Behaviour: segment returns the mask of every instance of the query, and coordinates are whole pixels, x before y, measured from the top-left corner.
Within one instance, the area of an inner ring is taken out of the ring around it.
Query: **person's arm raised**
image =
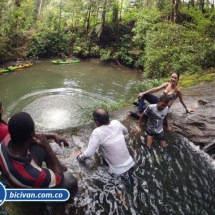
[[[152,93],[157,92],[161,90],[166,88],[168,84],[168,82],[165,83],[159,86],[148,90],[138,94],[138,98],[140,98],[146,94],[148,93]]]
[[[46,138],[45,134],[41,133],[42,134],[36,134],[36,135],[35,139],[38,145],[44,148],[47,154],[47,158],[48,168],[52,170],[53,172],[58,174],[59,175],[63,178],[64,178],[63,173],[63,167],[59,160],[53,151],[51,147]]]

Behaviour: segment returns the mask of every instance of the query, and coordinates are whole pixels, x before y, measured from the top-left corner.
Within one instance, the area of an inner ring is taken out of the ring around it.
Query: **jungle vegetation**
[[[120,65],[124,65],[133,68],[143,69],[146,78],[159,78],[168,76],[173,71],[182,73],[195,73],[215,66],[215,43],[214,39],[215,31],[215,21],[214,0],[104,0],[0,0],[0,64],[10,60],[76,56],[82,58],[96,57],[103,61],[113,61]]]

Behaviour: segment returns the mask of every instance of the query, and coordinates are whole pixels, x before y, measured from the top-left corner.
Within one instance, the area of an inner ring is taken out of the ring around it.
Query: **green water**
[[[105,66],[98,62],[89,62],[87,61],[72,65],[55,65],[50,62],[52,61],[44,61],[33,65],[31,68],[29,68],[22,70],[17,70],[11,73],[1,75],[0,78],[1,92],[0,97],[3,101],[4,107],[6,111],[4,117],[7,118],[13,114],[20,111],[25,111],[32,115],[33,119],[34,119],[37,130],[56,130],[79,126],[85,124],[87,121],[86,116],[83,115],[86,109],[94,108],[102,102],[108,103],[112,102],[116,102],[121,99],[129,98],[128,87],[129,83],[140,78],[140,74],[130,70],[120,69],[114,66]]]

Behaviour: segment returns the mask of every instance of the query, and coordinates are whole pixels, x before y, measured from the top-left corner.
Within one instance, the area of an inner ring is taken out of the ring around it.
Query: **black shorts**
[[[165,134],[164,136],[164,131],[163,131],[159,133],[155,133],[149,130],[146,130],[145,135],[145,136],[149,136],[147,135],[152,136],[153,136],[157,138],[162,141],[166,141]]]

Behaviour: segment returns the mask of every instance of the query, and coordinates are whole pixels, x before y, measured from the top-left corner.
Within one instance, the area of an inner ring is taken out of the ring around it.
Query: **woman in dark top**
[[[171,76],[170,82],[166,82],[159,86],[138,94],[138,104],[137,102],[138,107],[138,111],[141,113],[146,109],[147,105],[145,103],[145,99],[148,103],[153,104],[157,104],[158,102],[158,97],[157,97],[151,94],[161,90],[165,90],[162,92],[168,96],[170,101],[169,101],[168,105],[170,108],[178,97],[179,99],[179,100],[185,109],[187,113],[194,112],[194,109],[190,108],[187,108],[183,100],[182,96],[182,92],[179,87],[178,84],[179,78],[179,74],[175,73],[174,72]]]

